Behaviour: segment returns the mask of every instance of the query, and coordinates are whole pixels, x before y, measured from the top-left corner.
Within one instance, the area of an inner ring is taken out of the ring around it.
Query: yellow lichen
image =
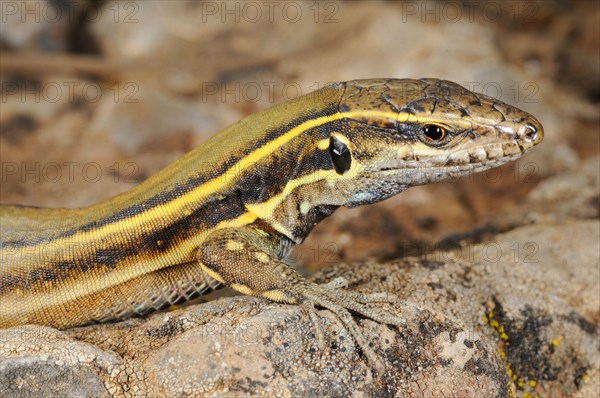
[[[558,346],[563,339],[563,336],[559,336],[558,338],[552,340],[552,342],[551,342],[554,347]]]

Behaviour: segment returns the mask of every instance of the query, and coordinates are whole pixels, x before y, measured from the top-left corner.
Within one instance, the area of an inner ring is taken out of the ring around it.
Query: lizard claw
[[[320,318],[317,313],[314,303],[309,300],[305,300],[300,305],[301,309],[307,313],[310,319],[314,329],[316,343],[319,350],[325,349],[325,340],[324,336],[325,334],[325,330]]]
[[[369,307],[365,303],[380,302],[397,303],[398,299],[393,295],[386,293],[380,293],[366,294],[337,289],[336,287],[348,285],[344,278],[337,278],[324,285],[306,283],[294,288],[294,293],[301,297],[301,307],[308,313],[315,330],[315,335],[319,348],[324,347],[323,336],[323,327],[315,310],[317,306],[330,310],[339,319],[350,334],[369,362],[380,374],[384,369],[382,361],[371,346],[357,324],[350,311],[360,314],[379,323],[399,326],[406,325],[406,320],[390,313]]]

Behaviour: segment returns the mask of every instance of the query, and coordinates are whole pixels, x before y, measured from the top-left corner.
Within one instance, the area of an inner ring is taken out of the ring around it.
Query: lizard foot
[[[373,308],[366,304],[371,303],[393,303],[398,304],[398,297],[388,293],[378,293],[366,294],[343,290],[338,288],[347,285],[347,281],[342,278],[337,278],[326,284],[304,283],[294,289],[293,293],[299,297],[301,308],[307,312],[315,328],[315,336],[319,348],[324,348],[323,327],[316,312],[316,307],[322,307],[331,311],[339,319],[350,334],[369,362],[380,374],[384,368],[381,360],[369,343],[357,324],[350,311],[360,314],[379,323],[400,326],[407,324],[405,319],[379,309]]]

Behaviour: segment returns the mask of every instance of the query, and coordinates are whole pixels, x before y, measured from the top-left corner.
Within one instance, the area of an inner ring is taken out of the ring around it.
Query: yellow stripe
[[[113,272],[100,274],[93,272],[88,272],[85,278],[78,277],[78,273],[73,273],[73,278],[64,280],[57,287],[43,286],[35,286],[26,294],[19,294],[18,290],[1,296],[2,304],[0,311],[0,319],[8,319],[8,315],[18,315],[20,311],[15,311],[15,308],[21,308],[23,314],[33,307],[37,311],[55,306],[59,306],[68,301],[75,300],[123,283],[141,276],[172,265],[174,260],[181,258],[195,250],[212,231],[227,228],[239,228],[256,221],[256,215],[249,213],[245,213],[236,218],[224,221],[202,234],[189,239],[181,244],[153,259],[146,261],[141,264],[127,267],[117,265]]]
[[[332,170],[317,170],[314,172],[288,181],[282,192],[269,198],[267,201],[255,204],[245,204],[246,209],[255,214],[258,218],[271,220],[269,222],[272,227],[279,232],[291,238],[292,233],[283,225],[277,222],[270,217],[278,206],[296,189],[302,186],[311,184],[324,179],[334,185],[336,181],[356,178],[354,177],[361,172],[363,166],[356,162],[352,162],[351,168],[345,173],[341,175]]]
[[[354,110],[350,111],[344,112],[341,115],[346,118],[355,119],[365,118],[368,119],[387,119],[391,121],[406,121],[408,116],[411,116],[407,113],[401,113],[388,111],[372,110]],[[403,119],[406,118],[406,120]]]

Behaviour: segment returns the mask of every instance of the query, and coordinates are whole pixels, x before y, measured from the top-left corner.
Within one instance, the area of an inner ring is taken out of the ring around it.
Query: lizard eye
[[[345,142],[335,135],[331,135],[329,145],[329,153],[332,159],[333,164],[335,171],[339,174],[343,174],[350,169],[352,160],[351,154],[350,150]]]
[[[423,133],[427,140],[435,143],[440,142],[446,137],[446,129],[440,126],[432,124],[427,124],[422,129]]]

